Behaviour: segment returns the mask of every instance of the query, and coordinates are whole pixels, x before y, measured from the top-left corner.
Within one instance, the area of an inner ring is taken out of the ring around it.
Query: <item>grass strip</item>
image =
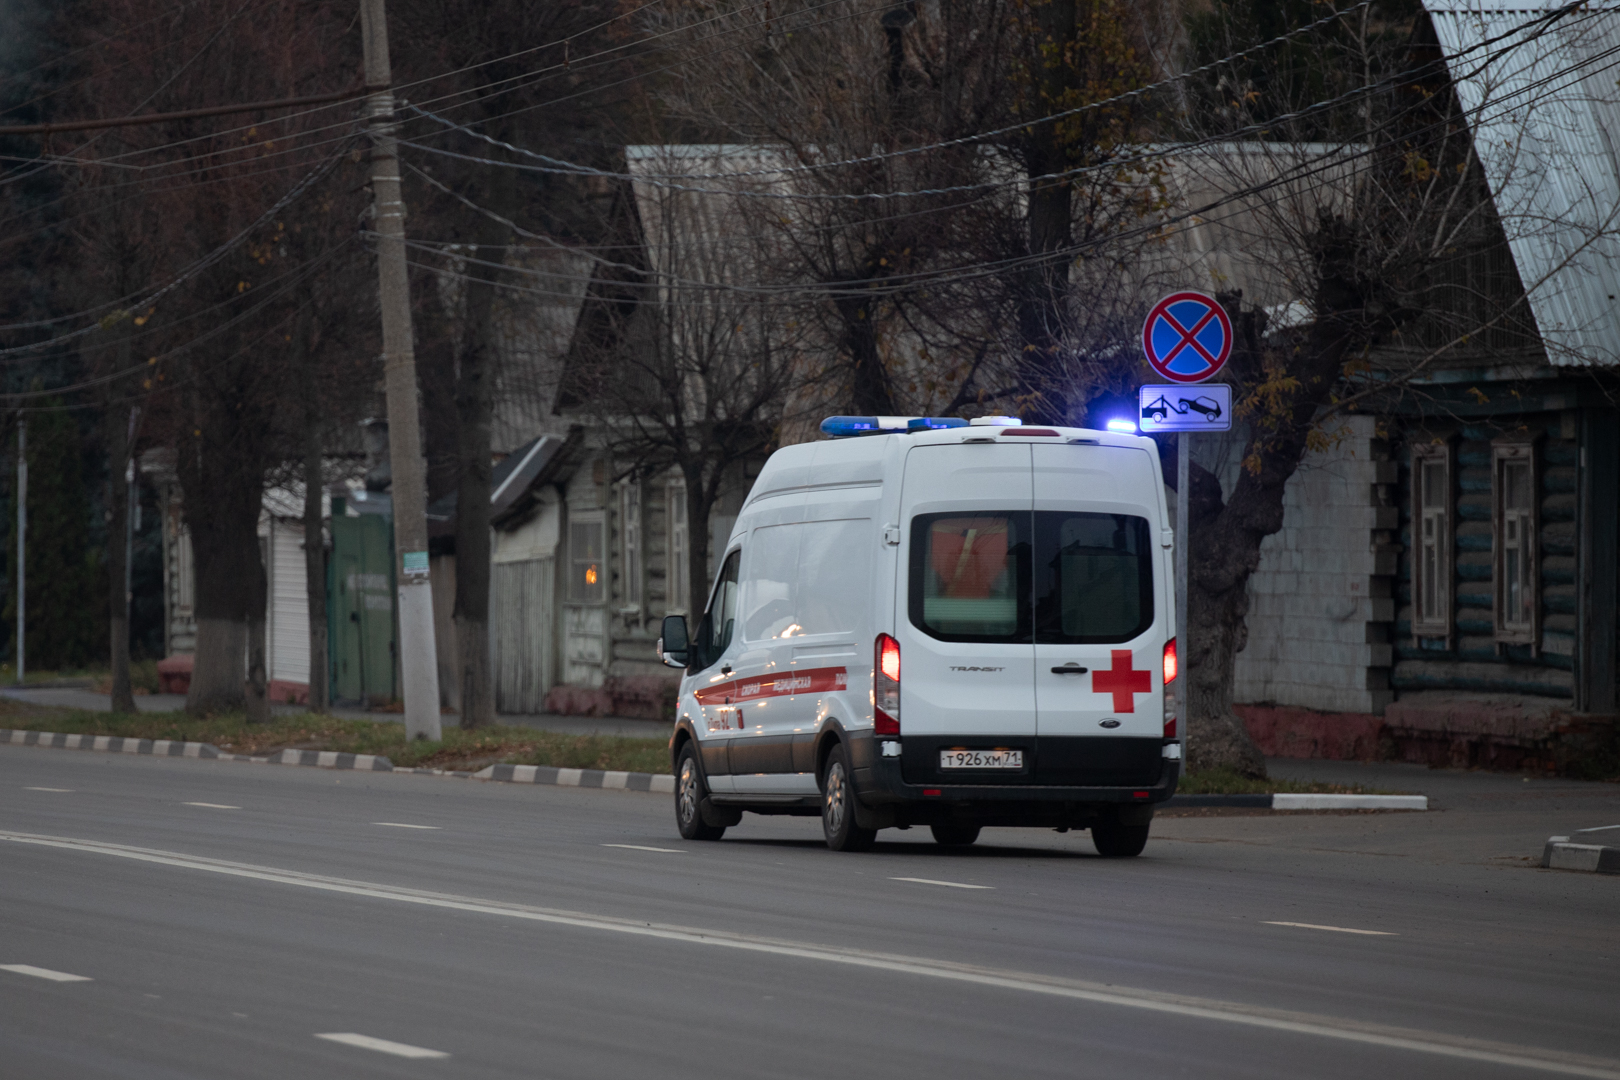
[[[1388,790],[1361,785],[1295,781],[1281,778],[1253,779],[1245,777],[1230,768],[1183,774],[1177,786],[1177,794],[1274,794],[1278,793],[1325,794],[1398,794]]]
[[[494,762],[657,773],[669,773],[668,739],[562,734],[500,724],[470,731],[446,727],[442,741],[407,741],[403,723],[342,718],[306,713],[276,715],[269,723],[250,725],[240,713],[200,718],[178,711],[123,715],[32,704],[0,699],[0,727],[82,734],[208,742],[227,752],[259,756],[287,749],[334,751],[387,756],[396,766],[476,771]]]

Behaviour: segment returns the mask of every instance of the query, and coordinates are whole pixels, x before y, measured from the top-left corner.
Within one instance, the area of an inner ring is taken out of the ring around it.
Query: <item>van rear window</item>
[[[1154,621],[1152,569],[1148,523],[1144,518],[1116,513],[1035,512],[1036,551],[1035,586],[1036,637],[1038,642],[1065,644],[1126,642],[1148,629]]]
[[[910,585],[910,614],[914,624],[936,638],[954,641],[1029,642],[1029,514],[1021,512],[986,512],[977,514],[923,514],[914,519]]]
[[[1050,511],[920,515],[913,519],[908,608],[913,625],[940,640],[997,643],[1121,643],[1147,631],[1154,621],[1152,557],[1147,520],[1133,515]]]

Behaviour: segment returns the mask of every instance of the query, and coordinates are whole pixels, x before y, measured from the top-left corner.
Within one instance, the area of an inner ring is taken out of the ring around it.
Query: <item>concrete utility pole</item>
[[[26,550],[26,510],[27,488],[26,433],[26,414],[19,413],[18,426],[18,453],[16,497],[17,501],[17,517],[16,632],[16,680],[19,686],[24,683],[25,667]]]
[[[425,478],[422,454],[405,247],[404,212],[395,134],[385,0],[361,0],[363,47],[372,143],[371,171],[378,256],[379,298],[382,326],[391,469],[401,669],[407,738],[441,739],[438,676],[428,557]]]

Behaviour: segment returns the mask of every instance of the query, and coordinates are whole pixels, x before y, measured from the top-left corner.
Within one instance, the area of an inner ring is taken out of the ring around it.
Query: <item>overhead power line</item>
[[[89,120],[18,126],[0,127],[0,136],[19,136],[108,129],[152,124],[172,121],[323,104],[343,101],[364,96],[375,89],[361,86],[336,93],[232,105],[227,105],[110,119]]]

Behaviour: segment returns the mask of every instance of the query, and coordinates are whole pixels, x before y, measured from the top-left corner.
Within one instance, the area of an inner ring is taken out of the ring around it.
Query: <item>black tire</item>
[[[943,846],[969,846],[977,841],[982,827],[950,824],[935,824],[930,827],[935,842]]]
[[[840,745],[832,748],[822,777],[822,815],[826,844],[834,851],[852,852],[869,850],[875,843],[876,830],[860,828],[856,823],[854,803],[855,797],[845,749]]]
[[[1150,825],[1146,824],[1135,826],[1121,824],[1114,820],[1099,821],[1091,827],[1092,839],[1099,854],[1106,857],[1135,857],[1143,851],[1149,835]]]
[[[703,821],[702,806],[708,794],[699,764],[695,745],[689,741],[684,744],[676,762],[675,811],[679,832],[684,840],[718,841],[726,831],[724,826],[712,826]]]

